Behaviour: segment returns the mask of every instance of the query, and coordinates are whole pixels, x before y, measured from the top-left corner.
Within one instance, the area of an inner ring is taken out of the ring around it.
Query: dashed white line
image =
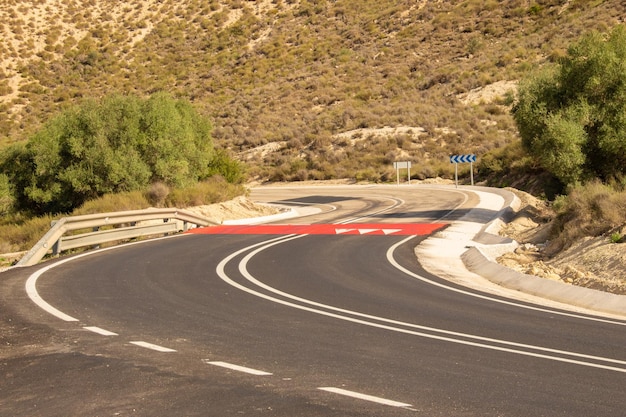
[[[205,362],[204,363],[229,369],[241,372],[258,376],[267,376],[272,375],[272,373],[245,367],[220,361],[211,361],[206,359],[202,361]]]
[[[165,347],[150,343],[142,341],[131,341],[130,343],[134,345],[142,347],[160,352],[168,353],[171,352],[176,352],[176,350]]]
[[[333,387],[320,387],[317,389],[324,391],[358,399],[372,402],[384,405],[395,407],[402,407],[404,408],[413,406],[410,404],[404,403],[383,398],[351,391]]]
[[[101,335],[106,336],[117,336],[118,334],[99,327],[93,326],[85,326],[84,329]]]

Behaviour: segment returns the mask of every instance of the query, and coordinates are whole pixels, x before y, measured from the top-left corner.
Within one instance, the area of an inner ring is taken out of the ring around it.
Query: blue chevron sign
[[[450,162],[453,163],[471,163],[476,162],[476,155],[472,154],[467,154],[465,155],[454,155],[450,156]]]

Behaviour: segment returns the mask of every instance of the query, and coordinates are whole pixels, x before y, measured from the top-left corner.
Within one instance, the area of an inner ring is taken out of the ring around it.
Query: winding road
[[[444,187],[373,186],[258,187],[251,190],[252,200],[296,207],[305,215],[275,224],[253,227],[223,227],[101,250],[0,274],[4,351],[0,358],[0,416],[236,416],[622,416],[626,407],[626,321],[572,313],[462,287],[426,272],[413,251],[428,235],[469,214],[478,205],[479,197],[473,190]],[[497,215],[501,206],[479,213],[485,222]]]

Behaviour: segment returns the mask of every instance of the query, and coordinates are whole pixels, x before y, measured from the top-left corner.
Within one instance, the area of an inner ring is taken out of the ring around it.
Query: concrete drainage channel
[[[504,190],[477,187],[467,188],[468,191],[476,193],[480,199],[480,204],[445,230],[426,239],[416,250],[416,254],[421,264],[428,272],[457,283],[477,289],[485,290],[485,283],[494,292],[504,296],[519,298],[521,291],[523,300],[559,308],[572,309],[589,314],[602,314],[621,319],[626,318],[626,296],[619,295],[549,280],[515,271],[497,263],[495,259],[505,253],[515,250],[519,243],[497,235],[501,227],[519,207],[519,200],[514,194]],[[485,211],[493,210],[493,207],[501,207],[500,211],[486,224],[481,221]],[[497,287],[511,291],[501,291]]]

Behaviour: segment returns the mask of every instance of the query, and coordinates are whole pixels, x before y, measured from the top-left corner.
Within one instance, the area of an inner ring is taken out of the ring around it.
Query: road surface
[[[198,233],[124,246],[30,268],[14,269],[0,275],[2,284],[3,352],[0,358],[0,415],[25,416],[112,415],[169,416],[269,415],[274,416],[619,416],[626,410],[626,321],[577,315],[523,303],[460,287],[430,275],[420,267],[413,250],[427,235],[401,231],[416,223],[437,229],[467,214],[478,202],[474,193],[452,188],[371,186],[345,187],[282,187],[253,189],[252,199],[317,209],[308,216],[289,220],[289,227],[244,232]],[[307,233],[305,225],[315,225],[319,233]]]

